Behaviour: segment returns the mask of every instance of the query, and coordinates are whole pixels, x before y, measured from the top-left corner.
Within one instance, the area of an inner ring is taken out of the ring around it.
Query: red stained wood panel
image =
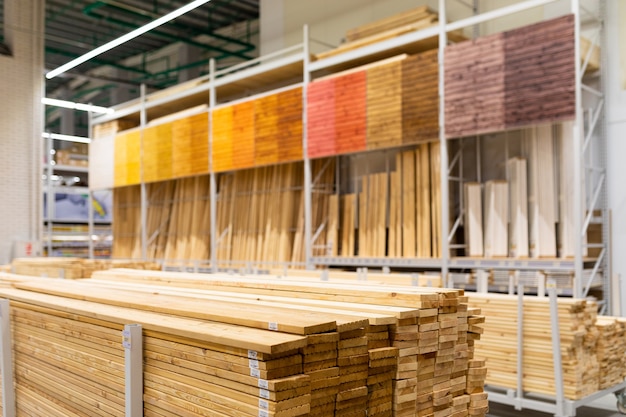
[[[313,82],[308,85],[307,98],[307,124],[308,156],[314,158],[326,156],[331,156],[336,154],[336,135],[335,86],[336,78],[327,78],[329,79],[318,80]]]
[[[359,71],[335,78],[335,120],[336,142],[336,150],[338,154],[342,154],[361,151],[366,149],[366,131],[367,127],[366,110],[366,86],[367,80],[365,71]]]

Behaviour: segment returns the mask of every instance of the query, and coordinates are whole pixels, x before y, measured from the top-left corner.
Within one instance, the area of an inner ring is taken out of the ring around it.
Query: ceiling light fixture
[[[87,143],[87,144],[91,143],[91,139],[89,138],[69,135],[53,133],[49,133],[45,132],[41,134],[43,138],[48,138],[52,139],[72,142],[83,143]]]
[[[105,107],[73,102],[71,101],[62,100],[50,98],[42,98],[42,104],[47,105],[66,108],[84,111],[98,113],[110,114],[115,111],[111,108]]]
[[[178,9],[171,12],[145,25],[90,51],[83,55],[45,74],[46,79],[51,79],[89,60],[124,43],[137,37],[153,29],[190,11],[212,0],[195,0]]]

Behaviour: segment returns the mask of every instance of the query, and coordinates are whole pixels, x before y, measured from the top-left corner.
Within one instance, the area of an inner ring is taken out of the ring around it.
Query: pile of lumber
[[[113,302],[121,305],[132,302],[139,309],[168,309],[175,305],[173,297],[186,297],[185,310],[191,311],[196,302],[201,315],[212,320],[235,320],[226,317],[230,310],[225,304],[214,304],[217,308],[206,309],[211,302],[246,303],[245,313],[237,313],[238,320],[248,317],[249,326],[273,326],[262,320],[261,308],[293,309],[300,319],[318,317],[322,314],[331,314],[337,328],[317,334],[311,325],[307,334],[307,346],[300,349],[303,373],[311,378],[311,415],[359,415],[427,415],[440,412],[446,415],[484,415],[487,411],[486,402],[482,402],[485,371],[484,361],[474,357],[474,344],[482,332],[480,323],[483,319],[478,310],[466,308],[465,297],[455,290],[382,285],[374,282],[346,284],[342,281],[326,282],[306,277],[209,275],[180,273],[138,273],[134,271],[116,270],[102,273],[82,284],[98,286],[97,297],[100,302]],[[69,287],[53,289],[64,296],[87,297],[83,289],[73,289]],[[287,316],[283,325],[277,320],[278,331],[301,332],[295,327],[287,327]],[[38,285],[22,283],[21,288],[37,291]],[[112,296],[116,301],[100,300]],[[159,293],[159,301],[152,298]]]
[[[493,386],[515,389],[517,385],[518,326],[523,326],[523,391],[541,394],[555,395],[552,347],[552,332],[550,322],[550,308],[548,299],[529,296],[524,297],[523,323],[518,322],[518,307],[517,296],[471,293],[469,297],[469,305],[479,307],[487,319],[483,326],[485,331],[480,340],[476,342],[476,347],[487,360],[489,366],[486,378],[486,383]],[[599,340],[596,302],[579,299],[558,298],[558,313],[564,388],[565,397],[574,401],[600,390],[600,372],[598,346],[605,346]],[[624,348],[624,341],[613,337],[622,353]],[[624,364],[613,361],[621,375],[624,371]],[[601,362],[606,362],[604,353]]]
[[[574,37],[573,14],[562,17],[452,45],[445,49],[446,136],[450,138],[468,136],[534,124],[574,119],[575,110]]]
[[[625,360],[626,344],[624,340],[626,329],[626,322],[623,318],[619,318],[606,316],[599,316],[596,324],[598,331],[597,354],[600,371],[599,389],[605,389],[623,382],[626,377],[626,365]]]
[[[15,258],[7,268],[6,272],[11,272],[20,275],[55,278],[75,279],[88,278],[96,271],[117,268],[128,268],[142,270],[161,270],[160,266],[154,263],[150,262],[127,260],[94,260],[78,258],[63,257],[59,258],[49,257],[30,257],[28,258]]]
[[[373,44],[400,36],[412,32],[434,26],[438,24],[438,14],[430,9],[426,6],[422,6],[409,10],[374,21],[349,29],[346,33],[345,42],[336,48],[316,54],[315,59],[324,59]],[[437,37],[433,36],[419,41],[411,45],[412,49],[422,50],[437,48]],[[459,31],[449,32],[449,37],[455,41],[464,39]]]

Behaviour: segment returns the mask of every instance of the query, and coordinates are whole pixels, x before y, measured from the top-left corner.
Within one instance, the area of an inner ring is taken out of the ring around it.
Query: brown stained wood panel
[[[472,135],[548,122],[571,120],[575,112],[575,49],[573,16],[569,15],[502,33],[488,36],[450,46],[445,51],[445,97],[446,137],[456,137]]]
[[[206,112],[176,120],[172,124],[172,178],[178,178],[193,175],[208,173],[208,115]]]
[[[249,168],[254,166],[254,154],[255,150],[254,139],[254,105],[252,101],[240,103],[233,106],[233,140],[235,144],[233,151],[233,169]]]
[[[407,57],[402,63],[402,143],[407,144],[430,140],[438,138],[439,132],[439,126],[438,115],[439,111],[438,74],[438,51],[434,50]]]
[[[233,124],[233,106],[226,106],[213,111],[212,118],[213,123],[212,134],[212,168],[214,172],[223,172],[233,169]]]
[[[359,71],[335,78],[335,107],[336,149],[338,154],[342,154],[361,151],[366,149],[366,131],[367,127],[366,114],[366,88],[367,82],[366,75],[366,71]]]
[[[511,31],[505,33],[505,48],[506,122],[508,128],[538,123],[571,120],[575,115],[575,57],[574,18],[572,14]]]
[[[308,85],[307,98],[307,126],[308,156],[312,158],[335,155],[336,153],[336,134],[335,125],[336,121],[335,106],[336,95],[335,92],[335,86],[336,78],[330,78],[312,82]]]
[[[278,163],[278,110],[278,97],[276,93],[254,100],[255,134],[255,165],[260,166]]]
[[[504,111],[505,91],[504,68],[505,64],[504,47],[504,34],[500,33],[449,46],[445,53],[446,72],[445,77],[445,100],[446,136],[451,137],[466,136],[500,130],[505,128]]]
[[[294,89],[282,92],[278,94],[278,159],[279,162],[285,162],[302,160],[302,88],[300,87]]]
[[[402,144],[402,69],[401,61],[394,61],[389,63],[369,68],[367,72],[367,149],[377,149],[397,146]]]
[[[146,128],[143,132],[143,149],[142,156],[143,178],[143,182],[155,182],[172,178],[172,123],[166,123],[159,125]]]

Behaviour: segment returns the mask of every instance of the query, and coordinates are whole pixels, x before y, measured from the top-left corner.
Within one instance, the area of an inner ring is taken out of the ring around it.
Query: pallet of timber
[[[596,326],[597,306],[593,301],[574,299],[558,298],[558,309],[564,389],[565,397],[573,400],[580,399],[599,390],[599,368],[597,350],[598,331]],[[479,308],[488,319],[483,324],[481,319],[468,319],[469,329],[476,323],[485,329],[480,339],[475,342],[477,350],[486,358],[489,365],[485,382],[490,385],[515,389],[517,382],[517,366],[515,360],[509,359],[518,355],[517,330],[522,324],[518,322],[518,304],[516,296],[477,293],[469,295],[469,304]],[[555,395],[550,321],[545,320],[550,316],[549,299],[527,296],[523,298],[523,327],[524,334],[523,369],[524,373],[523,384],[524,391],[550,395]]]
[[[459,409],[464,403],[468,409],[469,402],[457,401],[461,396],[478,393],[484,384],[484,362],[472,362],[468,359],[473,357],[473,343],[482,333],[478,312],[468,312],[465,298],[461,298],[456,291],[403,287],[406,292],[425,295],[424,291],[440,291],[435,307],[421,308],[390,325],[395,331],[386,331],[383,325],[372,325],[373,316],[368,327],[339,330],[339,340],[324,341],[303,351],[319,360],[307,361],[314,366],[324,366],[324,361],[332,361],[336,354],[329,353],[333,346],[326,344],[336,342],[338,351],[336,359],[339,370],[339,391],[331,390],[337,398],[335,405],[340,415],[358,411],[364,404],[374,404],[375,410],[384,413],[389,406],[389,400],[397,399],[396,403],[406,414],[410,408],[415,412],[419,390],[422,410],[438,411],[449,410],[455,404]],[[221,278],[209,282],[192,274],[176,273],[165,273],[166,279],[161,281],[157,274],[139,274],[123,271],[100,272],[100,278],[112,279],[114,283],[132,278],[134,282],[193,288],[182,291],[226,291],[231,297],[238,291],[243,296],[265,301],[283,299],[296,304],[301,308],[304,303],[322,302],[331,308],[347,308],[350,304],[344,297],[343,286],[290,277],[294,281],[288,284],[284,276],[278,281],[249,277],[243,281],[234,278],[230,284]],[[379,365],[378,370],[369,369],[364,391],[361,361],[365,361],[364,352],[370,352],[370,342],[385,343],[380,335],[389,337],[387,343],[398,343],[399,358],[381,354],[370,356],[370,363]],[[370,386],[378,384],[380,398],[384,398],[384,382],[391,378],[397,381],[391,398],[376,400],[370,396]],[[384,296],[384,291],[392,288],[400,294],[404,291],[397,287],[381,286],[381,298],[373,302],[369,308],[360,303],[359,309],[374,308],[374,305],[395,304]],[[424,380],[418,384],[418,368],[425,375]],[[406,391],[415,388],[416,392],[407,400]],[[470,365],[478,369],[470,372],[472,377],[465,376]],[[480,407],[476,406],[473,412],[482,416]],[[364,292],[358,297],[361,303],[366,299]],[[411,376],[415,380],[406,382],[402,378]],[[330,294],[340,296],[345,301],[339,301]],[[321,392],[311,397],[319,399]],[[413,301],[407,305],[415,306],[417,302]],[[325,410],[328,405],[317,405]],[[378,286],[374,284],[367,287],[373,289]],[[473,321],[471,327],[467,323],[468,319]],[[332,366],[332,362],[326,362],[326,366]],[[394,368],[390,359],[397,364]],[[314,300],[303,296],[319,298]],[[436,391],[437,399],[432,401]],[[291,288],[299,288],[292,293]],[[384,309],[399,308],[389,306]],[[156,287],[150,292],[157,292]]]
[[[7,272],[11,272],[18,275],[43,277],[72,279],[89,278],[94,271],[105,270],[115,268],[131,268],[141,270],[161,270],[160,265],[151,262],[141,261],[109,260],[92,260],[79,258],[59,257],[61,258],[49,257],[32,257],[28,258],[17,258],[13,259],[10,265],[7,265]]]
[[[144,330],[144,408],[160,413],[179,414],[188,410],[219,412],[229,416],[256,416],[261,409],[273,416],[294,416],[308,414],[310,398],[310,378],[300,373],[265,381],[260,390],[258,373],[269,375],[276,370],[302,367],[298,349],[306,345],[306,338],[275,332],[167,316],[83,301],[4,288],[1,296],[11,299],[15,334],[15,360],[18,407],[43,407],[47,415],[72,415],[77,412],[100,416],[124,411],[124,355],[120,335],[124,323],[140,323]],[[254,364],[249,358],[252,351],[255,355]],[[57,383],[61,378],[64,383],[63,389]],[[73,394],[68,396],[68,385]]]
[[[420,7],[389,16],[351,29],[346,32],[346,39],[348,42],[353,41],[377,34],[421,20],[430,16],[435,15],[435,13],[426,6],[420,6]]]

